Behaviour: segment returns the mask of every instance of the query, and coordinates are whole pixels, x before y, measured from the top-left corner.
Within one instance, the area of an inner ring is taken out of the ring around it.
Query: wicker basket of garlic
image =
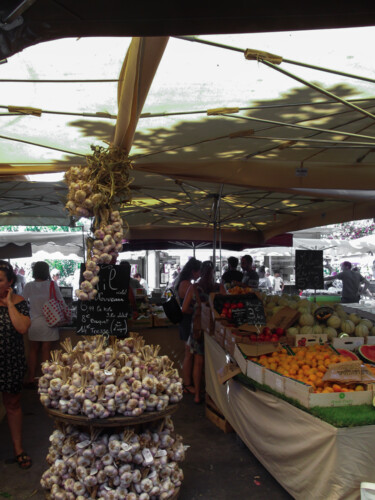
[[[116,339],[111,337],[111,343],[106,348],[103,336],[86,337],[73,348],[69,338],[61,344],[65,352],[58,350],[51,353],[52,360],[42,363],[42,375],[39,380],[38,387],[41,403],[47,408],[51,408],[67,416],[85,416],[88,420],[105,419],[112,417],[139,417],[145,412],[161,412],[171,405],[177,404],[183,398],[183,389],[182,380],[169,357],[159,355],[160,346],[145,345],[144,339],[136,333],[131,333],[127,339]]]
[[[184,460],[187,447],[183,445],[182,438],[174,432],[174,425],[169,416],[162,421],[149,426],[138,434],[128,429],[120,433],[109,433],[96,430],[89,433],[70,425],[59,425],[49,438],[51,443],[46,459],[50,467],[42,474],[41,483],[49,498],[57,500],[82,500],[89,498],[104,500],[157,500],[177,498],[183,478],[183,472],[178,464]]]

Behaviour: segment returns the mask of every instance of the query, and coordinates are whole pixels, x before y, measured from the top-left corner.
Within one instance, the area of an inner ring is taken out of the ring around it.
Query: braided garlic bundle
[[[78,166],[71,167],[65,174],[65,179],[68,185],[68,191],[66,207],[72,217],[95,217],[92,224],[93,238],[88,238],[87,246],[88,250],[86,269],[83,282],[75,293],[79,300],[93,300],[97,294],[98,275],[99,269],[96,265],[114,263],[122,249],[122,242],[124,237],[123,224],[119,213],[115,208],[129,202],[131,198],[129,186],[132,181],[128,175],[132,166],[126,152],[115,148],[92,147],[93,154],[86,157],[88,165],[84,167]]]

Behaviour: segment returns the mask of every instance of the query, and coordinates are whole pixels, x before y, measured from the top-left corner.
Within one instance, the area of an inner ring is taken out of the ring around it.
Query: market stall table
[[[253,391],[233,379],[223,385],[218,382],[217,371],[227,363],[227,354],[212,337],[205,333],[205,352],[206,390],[226,418],[249,449],[282,486],[297,500],[358,500],[360,496],[360,482],[375,482],[375,458],[373,452],[375,445],[375,426],[365,426],[350,428],[337,428],[321,420],[277,397],[259,390]]]

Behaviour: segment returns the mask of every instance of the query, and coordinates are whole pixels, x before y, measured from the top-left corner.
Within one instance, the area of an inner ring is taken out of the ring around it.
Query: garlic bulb
[[[47,460],[51,467],[42,474],[41,485],[50,495],[52,499],[110,498],[115,500],[132,498],[136,500],[171,498],[182,484],[183,472],[179,465],[185,456],[181,453],[176,459],[176,450],[188,448],[183,445],[181,436],[175,434],[172,420],[168,416],[161,421],[151,422],[141,435],[134,434],[134,430],[126,429],[119,433],[104,432],[98,429],[87,432],[80,431],[73,426],[60,424],[58,429],[54,430],[50,438],[49,457],[55,458]],[[162,436],[170,436],[171,447],[161,448]],[[121,450],[115,457],[110,454]]]
[[[127,339],[113,339],[112,345],[104,349],[102,336],[92,337],[78,342],[74,349],[69,341],[60,344],[67,352],[55,351],[51,353],[52,361],[43,363],[42,369],[44,374],[39,380],[39,391],[41,403],[46,407],[57,408],[62,412],[74,415],[84,415],[90,418],[107,418],[115,415],[138,416],[145,412],[162,411],[170,404],[174,404],[181,400],[183,392],[182,381],[168,356],[158,356],[160,347],[145,345],[142,337],[131,332]]]

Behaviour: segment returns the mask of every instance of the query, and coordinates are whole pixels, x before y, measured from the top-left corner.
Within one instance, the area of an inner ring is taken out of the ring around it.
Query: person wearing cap
[[[368,289],[368,293],[372,296],[371,292],[369,290],[370,283],[357,271],[352,270],[352,264],[348,261],[344,261],[341,265],[341,272],[333,276],[324,277],[324,281],[331,281],[337,279],[342,281],[342,292],[341,303],[359,303],[360,297],[360,290],[362,284],[365,290]]]

